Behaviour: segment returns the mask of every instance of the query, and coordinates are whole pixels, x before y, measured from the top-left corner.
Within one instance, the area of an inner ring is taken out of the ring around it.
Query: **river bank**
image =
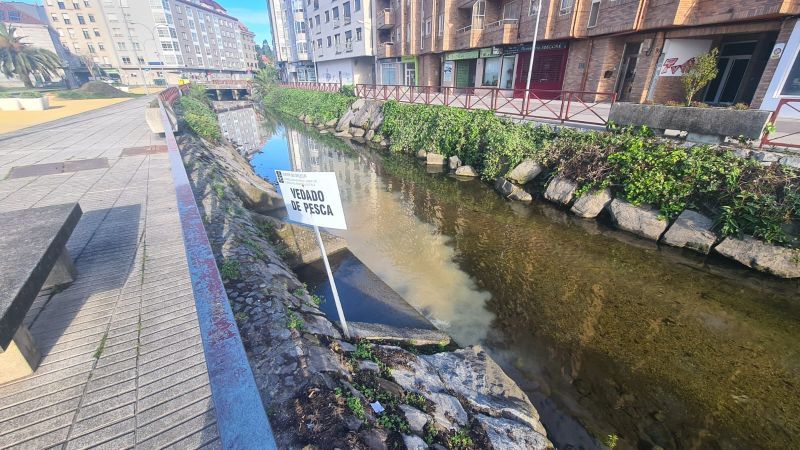
[[[319,309],[320,298],[310,294],[289,267],[290,246],[281,241],[281,229],[290,225],[259,213],[280,207],[275,189],[254,174],[246,159],[230,146],[211,144],[185,132],[178,141],[206,230],[220,268],[250,362],[280,448],[429,448],[497,448],[542,449],[552,447],[528,397],[478,345],[453,350],[446,345],[415,346],[410,342],[374,342],[345,340],[338,329]]]

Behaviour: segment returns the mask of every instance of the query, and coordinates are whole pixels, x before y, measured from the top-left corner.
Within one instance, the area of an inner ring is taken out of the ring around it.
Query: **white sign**
[[[782,55],[785,48],[786,43],[776,43],[770,55],[770,59],[780,59]]]
[[[659,71],[659,76],[666,77],[682,76],[688,68],[695,62],[695,58],[709,50],[711,45],[711,40],[707,39],[669,39],[665,41],[664,52],[664,61]]]
[[[448,83],[452,82],[454,69],[454,61],[445,61],[443,64],[443,82]]]
[[[347,229],[335,172],[300,172],[276,170],[276,175],[288,214],[290,220],[305,224],[338,229]]]

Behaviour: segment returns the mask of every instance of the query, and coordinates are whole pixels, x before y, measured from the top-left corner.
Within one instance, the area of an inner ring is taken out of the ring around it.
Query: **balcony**
[[[379,30],[388,29],[393,28],[396,24],[392,8],[385,8],[377,13],[377,26]]]
[[[333,19],[333,26],[334,28],[338,28],[340,25],[340,20],[338,17]]]
[[[377,58],[386,58],[397,57],[399,53],[397,46],[395,46],[394,42],[385,42],[378,45],[377,54]]]
[[[351,22],[351,16],[344,16],[343,20],[343,24],[345,25],[349,25]]]
[[[347,41],[346,43],[345,41],[345,52],[352,52],[353,50],[353,46],[351,41]]]
[[[505,19],[487,24],[486,25],[483,31],[482,36],[479,40],[479,44],[482,46],[509,44],[517,43],[519,39],[517,38],[518,20],[516,19]]]
[[[484,30],[482,29],[474,28],[471,24],[456,30],[456,48],[471,48],[478,47]]]

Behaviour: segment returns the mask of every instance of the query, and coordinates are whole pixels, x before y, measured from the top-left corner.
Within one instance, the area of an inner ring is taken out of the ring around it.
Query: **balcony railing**
[[[518,25],[518,19],[503,19],[497,21],[486,24],[485,29],[489,30],[506,27],[511,27],[516,28]]]
[[[344,25],[349,25],[351,22],[351,16],[344,16]]]
[[[378,57],[381,58],[395,57],[398,55],[398,51],[397,46],[395,46],[394,42],[390,41],[388,42],[384,42],[378,45]]]
[[[395,21],[392,8],[384,8],[383,10],[379,11],[377,15],[378,29],[389,29],[395,26]]]
[[[345,43],[345,52],[352,52],[353,50],[352,42],[350,41],[349,41]]]
[[[340,25],[340,19],[338,18],[334,18],[333,21],[333,26],[334,28],[338,28]]]

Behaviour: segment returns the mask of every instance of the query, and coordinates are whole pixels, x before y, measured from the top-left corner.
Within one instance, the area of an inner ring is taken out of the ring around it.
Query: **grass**
[[[226,259],[220,267],[220,273],[223,279],[228,281],[233,280],[239,279],[241,276],[239,264],[238,260]]]
[[[99,359],[103,353],[106,344],[107,338],[108,333],[106,331],[102,337],[95,352],[94,352],[93,356],[95,359]]]

